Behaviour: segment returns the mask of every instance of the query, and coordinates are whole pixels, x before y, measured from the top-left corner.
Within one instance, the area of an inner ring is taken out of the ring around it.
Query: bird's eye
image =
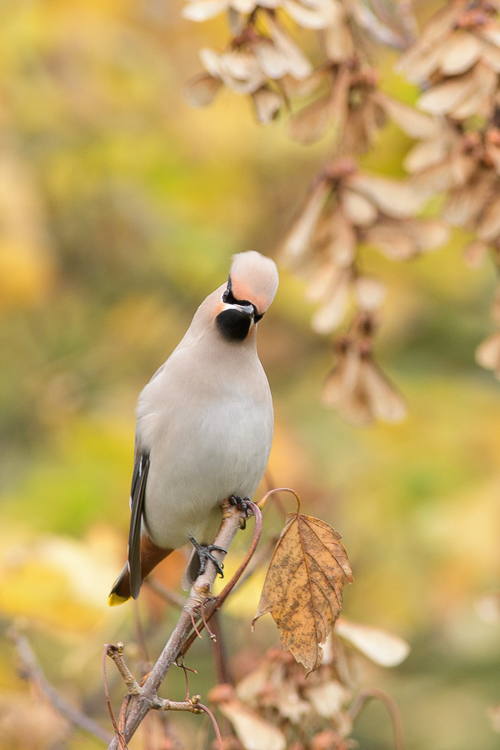
[[[230,284],[228,282],[228,286],[224,292],[222,296],[222,301],[227,304],[246,306],[253,306],[251,302],[247,300],[240,300],[236,299],[232,291]]]
[[[237,304],[237,301],[232,292],[231,288],[228,285],[228,287],[224,292],[222,296],[222,301],[227,304]]]

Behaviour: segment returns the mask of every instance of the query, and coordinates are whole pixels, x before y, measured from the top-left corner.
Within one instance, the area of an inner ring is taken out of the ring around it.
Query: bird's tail
[[[157,546],[149,538],[145,533],[141,538],[140,557],[140,568],[136,572],[142,582],[156,566],[160,562],[166,557],[172,553],[173,549],[164,549]],[[108,604],[111,606],[118,606],[132,597],[131,588],[129,563],[127,562],[118,578],[115,582],[108,598]]]
[[[130,581],[130,576],[128,563],[126,563],[116,582],[115,582],[108,598],[108,602],[109,606],[116,606],[125,602],[131,598]]]

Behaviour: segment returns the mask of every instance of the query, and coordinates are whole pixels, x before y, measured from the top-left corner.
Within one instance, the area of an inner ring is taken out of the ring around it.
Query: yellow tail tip
[[[108,598],[108,605],[112,607],[120,605],[124,603],[130,599],[130,597],[122,597],[115,593],[111,593]]]

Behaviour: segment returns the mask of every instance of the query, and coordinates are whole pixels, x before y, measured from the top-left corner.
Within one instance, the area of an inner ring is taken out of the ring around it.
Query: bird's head
[[[227,285],[222,288],[222,293],[215,320],[218,331],[228,340],[237,341],[245,341],[253,327],[263,316],[271,304],[277,291],[279,281],[276,264],[270,259],[254,251],[250,251],[233,256],[233,262],[229,273]]]

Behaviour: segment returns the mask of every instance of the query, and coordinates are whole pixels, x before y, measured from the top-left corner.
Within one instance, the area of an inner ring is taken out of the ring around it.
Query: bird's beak
[[[248,315],[252,320],[253,321],[255,314],[255,308],[252,304],[246,305],[240,305],[236,304],[238,305],[232,305],[231,307],[240,311],[243,313]]]
[[[224,303],[224,309],[231,310],[236,310],[246,315],[251,318],[253,324],[256,311],[254,305],[250,304],[246,305],[238,304],[232,304]]]

